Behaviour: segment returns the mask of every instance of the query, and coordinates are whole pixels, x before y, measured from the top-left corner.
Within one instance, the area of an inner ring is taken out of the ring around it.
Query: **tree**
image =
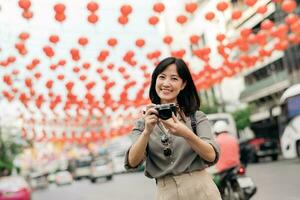
[[[202,106],[201,104],[200,110],[204,112],[206,114],[217,113],[218,111],[218,107],[214,105],[215,106],[206,105],[208,104],[203,104]]]
[[[3,139],[2,134],[1,127],[0,129],[0,177],[3,176],[11,174],[12,171],[14,167],[14,165],[13,163],[16,156],[23,150],[23,146],[19,144],[15,143],[15,138],[11,136],[6,138],[5,140]]]
[[[243,109],[240,109],[232,113],[232,114],[234,118],[236,123],[237,129],[239,131],[244,129],[250,125],[250,107],[247,107]]]

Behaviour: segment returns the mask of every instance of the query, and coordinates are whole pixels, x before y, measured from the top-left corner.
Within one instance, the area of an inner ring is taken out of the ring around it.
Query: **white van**
[[[281,115],[279,115],[278,125],[283,132],[280,139],[282,153],[285,158],[293,158],[300,157],[300,84],[295,84],[287,89],[282,95],[280,101],[281,111]]]

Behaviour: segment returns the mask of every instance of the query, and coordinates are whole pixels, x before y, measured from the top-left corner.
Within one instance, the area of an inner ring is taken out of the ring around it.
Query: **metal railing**
[[[245,90],[241,92],[240,97],[240,99],[243,99],[252,95],[255,95],[255,93],[273,85],[276,83],[278,83],[285,80],[289,78],[289,75],[287,71],[282,71],[280,72],[274,73],[274,74],[255,83],[251,85],[245,86]]]

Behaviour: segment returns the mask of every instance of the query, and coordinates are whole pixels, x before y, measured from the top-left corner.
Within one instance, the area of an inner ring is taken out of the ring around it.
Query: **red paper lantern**
[[[200,38],[198,35],[192,35],[191,37],[190,35],[190,40],[191,44],[198,44],[198,42]]]
[[[30,8],[31,4],[30,0],[19,0],[18,3],[19,7],[25,10],[28,10]]]
[[[256,4],[257,0],[245,0],[245,3],[249,6],[251,7]]]
[[[145,40],[143,39],[137,39],[135,43],[137,47],[142,48],[145,44]]]
[[[92,1],[87,4],[87,9],[92,12],[93,12],[97,11],[99,7],[97,3]]]
[[[55,14],[55,19],[59,22],[63,22],[66,18],[65,14],[61,13],[63,14]]]
[[[265,20],[260,24],[262,25],[260,25],[262,30],[269,30],[274,26],[274,22],[270,21],[272,20],[267,19]]]
[[[39,78],[43,75],[41,73],[37,72],[34,74],[34,77],[37,79],[41,79]]]
[[[53,81],[51,80],[50,80],[46,82],[46,87],[49,89],[51,89],[53,85]]]
[[[102,74],[103,73],[103,69],[101,68],[99,68],[95,71],[99,74]]]
[[[292,32],[296,33],[298,36],[299,38],[300,36],[300,19],[299,19],[294,23],[292,24],[290,28]]]
[[[98,61],[101,62],[105,61],[105,60],[109,55],[109,51],[105,50],[102,50],[99,54],[97,58]]]
[[[299,44],[300,40],[300,36],[299,38],[295,33],[291,33],[290,35],[289,33],[288,40],[293,44]]]
[[[60,61],[59,59],[58,65],[63,66],[66,64],[66,60],[62,59]]]
[[[240,32],[241,37],[244,38],[248,38],[249,36],[252,32],[253,31],[249,28],[243,28]]]
[[[187,3],[185,6],[185,10],[190,13],[193,14],[196,10],[198,6],[197,3],[192,3],[194,2],[190,3]]]
[[[16,69],[12,71],[13,76],[14,75],[18,75],[19,74],[19,70],[16,70]]]
[[[171,55],[178,58],[183,58],[184,54],[185,56],[186,51],[183,49],[177,51],[173,51],[172,50]]]
[[[63,74],[59,74],[57,77],[58,80],[64,80],[64,78],[65,78]]]
[[[107,69],[112,70],[114,68],[114,64],[110,63],[107,67]]]
[[[43,50],[46,55],[46,56],[50,58],[54,56],[55,53],[54,52],[52,48],[53,47],[47,46],[46,45],[43,49]]]
[[[29,10],[25,10],[22,14],[23,17],[28,20],[32,18],[33,17],[33,13]]]
[[[222,12],[226,10],[228,7],[228,3],[223,1],[222,1],[218,3],[217,4],[216,6],[217,10],[218,10]]]
[[[80,53],[78,49],[72,48],[70,51],[71,55],[73,60],[76,61],[80,60]]]
[[[282,41],[280,41],[275,44],[274,47],[275,50],[282,51],[286,50],[288,47],[288,41],[284,40]]]
[[[85,37],[81,37],[78,39],[78,43],[82,46],[86,46],[88,43],[88,39]]]
[[[284,0],[284,1],[281,5],[281,9],[286,12],[289,13],[293,12],[297,7],[297,3],[293,0]]]
[[[261,14],[265,14],[267,11],[267,6],[265,5],[263,5],[257,8],[257,13]]]
[[[216,37],[216,39],[220,42],[221,42],[226,38],[224,34],[218,34]]]
[[[71,82],[69,82],[65,85],[68,91],[71,91],[74,85],[74,83],[70,81]]]
[[[50,69],[54,71],[55,69],[56,71],[57,65],[53,64],[51,66],[50,64]]]
[[[94,24],[98,22],[99,17],[95,14],[93,13],[94,14],[90,14],[87,19],[89,23],[90,22],[92,24]]]
[[[285,23],[289,25],[290,25],[296,22],[299,18],[298,16],[292,13],[291,13],[287,15],[285,19]]]
[[[155,3],[153,6],[153,10],[158,13],[162,13],[165,9],[165,7],[163,3],[159,2],[160,3]]]
[[[183,15],[181,15],[176,18],[176,19],[178,23],[182,25],[187,22],[187,17]]]
[[[82,75],[78,78],[82,81],[86,80],[87,77],[84,75]]]
[[[39,59],[33,59],[32,61],[32,65],[36,66],[37,65],[41,62],[40,61]]]
[[[29,33],[25,32],[23,32],[19,34],[19,39],[23,40],[23,41],[27,40],[30,36]]]
[[[173,40],[172,36],[166,36],[163,38],[163,42],[166,44],[170,45],[171,44]]]
[[[265,46],[267,43],[267,37],[266,33],[261,31],[262,32],[258,32],[255,37],[255,42],[259,44],[261,46]]]
[[[78,67],[74,67],[73,70],[74,73],[78,73],[80,70],[80,68]]]
[[[16,61],[16,57],[12,56],[10,56],[7,58],[7,62],[10,63],[14,63]]]
[[[96,84],[93,80],[92,82],[90,82],[86,84],[86,88],[87,90],[91,90]]]
[[[85,69],[89,69],[90,67],[90,63],[86,63],[88,62],[84,63],[83,64],[83,68]]]
[[[25,81],[25,85],[29,88],[33,87],[32,86],[32,80],[30,78],[26,78]]]
[[[124,67],[119,67],[118,71],[122,74],[126,71]]]
[[[119,16],[118,21],[120,24],[124,25],[128,23],[128,18],[126,16],[122,15],[123,16]]]
[[[122,15],[127,16],[132,12],[132,8],[131,5],[124,5],[122,6],[121,6],[120,10],[122,14]]]
[[[238,19],[242,16],[242,12],[239,10],[235,10],[234,12],[233,10],[231,17],[233,20],[237,20]]]
[[[117,39],[113,38],[109,38],[111,39],[108,39],[107,44],[112,47],[113,47],[118,44],[116,43],[118,42]]]
[[[59,36],[55,35],[51,35],[49,38],[49,41],[52,43],[56,44],[59,40]]]
[[[57,3],[59,4],[55,4],[54,7],[54,11],[58,14],[63,14],[65,10],[65,5],[61,3]]]
[[[214,19],[215,15],[214,13],[210,11],[211,12],[207,12],[205,15],[206,20],[210,21]]]
[[[15,47],[19,52],[19,54],[22,50],[26,50],[24,43],[17,43],[16,42]]]
[[[159,18],[156,16],[151,16],[148,20],[149,24],[150,24],[154,26],[159,22]]]

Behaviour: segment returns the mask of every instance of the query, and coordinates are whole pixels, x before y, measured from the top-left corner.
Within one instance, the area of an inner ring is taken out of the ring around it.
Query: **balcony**
[[[289,75],[287,71],[283,71],[275,74],[255,83],[251,85],[247,86],[245,86],[245,89],[241,92],[240,96],[240,100],[243,102],[250,102],[257,99],[270,95],[274,93],[282,90],[286,88],[290,85]]]

